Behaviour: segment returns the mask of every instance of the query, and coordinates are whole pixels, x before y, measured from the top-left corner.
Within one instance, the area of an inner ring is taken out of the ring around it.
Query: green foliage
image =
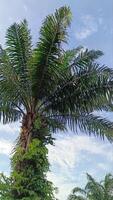
[[[106,175],[104,180],[100,182],[97,182],[91,175],[87,174],[87,177],[88,181],[84,189],[78,187],[74,188],[71,194],[69,195],[68,200],[112,200],[113,198],[113,176],[110,174],[108,174]]]
[[[71,50],[67,50],[63,49],[63,43],[67,42],[67,30],[70,25],[72,15],[69,7],[64,6],[56,10],[54,14],[47,16],[42,25],[40,32],[39,41],[34,49],[32,47],[31,35],[26,20],[20,23],[15,23],[7,30],[6,39],[6,49],[0,48],[0,92],[1,90],[0,99],[0,118],[5,123],[16,121],[30,114],[32,115],[43,116],[43,117],[47,123],[47,128],[51,131],[65,130],[68,124],[69,128],[75,127],[79,124],[82,130],[92,133],[99,135],[100,131],[112,141],[112,134],[107,135],[105,131],[100,130],[100,118],[96,117],[96,122],[99,120],[99,126],[96,125],[96,132],[93,125],[89,127],[89,123],[80,119],[84,114],[89,115],[95,110],[107,110],[111,109],[112,100],[110,98],[110,92],[112,89],[112,70],[105,66],[100,66],[96,60],[104,54],[98,50],[91,50],[85,49],[81,46]],[[37,129],[40,125],[40,121],[34,122]],[[108,129],[112,129],[112,126],[109,121]],[[76,120],[73,120],[73,116],[76,116]],[[104,124],[104,118],[101,123]],[[105,119],[105,128],[107,124]],[[70,118],[71,123],[68,123]]]
[[[47,180],[46,173],[49,169],[49,165],[47,157],[48,150],[46,146],[42,144],[42,142],[37,139],[33,139],[33,140],[30,144],[27,152],[26,153],[19,147],[15,153],[12,158],[12,168],[13,170],[10,178],[7,178],[3,175],[1,175],[0,184],[0,189],[1,199],[5,200],[9,198],[10,196],[11,200],[15,199],[20,200],[18,199],[27,200],[32,200],[30,199],[37,200],[51,200],[55,199],[52,191],[55,189],[50,181]]]
[[[41,121],[39,117],[37,117],[34,123],[34,127],[37,129],[40,129],[41,125]]]
[[[112,98],[111,100],[113,70],[105,66],[101,66],[97,63],[97,59],[104,54],[98,50],[90,50],[80,47],[69,50],[64,49],[64,43],[67,43],[68,35],[67,30],[71,22],[72,15],[69,7],[65,6],[56,10],[54,14],[47,16],[41,27],[39,40],[35,48],[32,47],[31,35],[26,20],[20,23],[15,23],[10,27],[8,28],[6,36],[6,47],[4,50],[0,45],[0,119],[4,124],[22,119],[22,127],[16,151],[12,159],[12,167],[11,180],[14,182],[11,185],[11,194],[13,199],[32,199],[49,200],[54,199],[52,191],[53,187],[50,182],[46,180],[46,173],[49,169],[46,144],[53,144],[52,133],[59,130],[65,130],[68,126],[74,131],[76,131],[78,126],[83,131],[90,135],[92,133],[102,138],[107,137],[111,142],[113,139],[113,127],[112,123],[100,117],[92,115],[93,111],[104,110],[111,110],[112,106]]]
[[[12,200],[11,195],[11,188],[12,182],[11,178],[7,177],[2,173],[0,175],[0,199],[3,200]]]
[[[37,116],[35,120],[34,119],[33,128],[32,138],[38,138],[42,143],[46,145],[49,144],[53,145],[54,138],[52,137],[51,130],[49,127],[50,126],[51,128],[52,124],[51,125],[49,124],[50,122],[49,120],[41,117],[42,116]],[[55,124],[57,123],[53,124],[53,126],[57,125]]]

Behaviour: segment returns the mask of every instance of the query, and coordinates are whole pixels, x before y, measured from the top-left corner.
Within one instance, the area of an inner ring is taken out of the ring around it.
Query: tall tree
[[[87,177],[88,181],[84,189],[77,187],[73,189],[72,194],[69,195],[68,200],[112,200],[113,198],[113,176],[111,174],[107,174],[104,179],[103,181],[99,182],[96,181],[91,175],[87,174]]]
[[[60,7],[54,14],[47,16],[42,25],[40,32],[40,37],[35,49],[32,45],[30,31],[27,22],[25,20],[19,24],[15,23],[7,30],[6,39],[6,49],[0,48],[0,118],[3,123],[9,123],[21,120],[21,129],[17,144],[15,148],[15,152],[12,158],[12,171],[11,176],[13,183],[11,192],[12,198],[17,199],[39,198],[40,199],[49,200],[53,199],[53,195],[51,192],[52,186],[50,182],[46,180],[46,173],[49,169],[49,165],[47,157],[47,153],[48,153],[46,145],[49,143],[53,143],[52,133],[58,130],[65,130],[68,125],[72,130],[77,131],[77,127],[90,135],[92,133],[102,138],[107,137],[110,141],[113,139],[112,128],[112,124],[107,120],[93,114],[94,110],[108,109],[109,94],[111,81],[112,70],[105,66],[100,66],[96,61],[103,53],[98,50],[90,50],[79,47],[72,50],[65,50],[63,43],[67,43],[68,36],[67,29],[70,26],[72,15],[69,7]]]

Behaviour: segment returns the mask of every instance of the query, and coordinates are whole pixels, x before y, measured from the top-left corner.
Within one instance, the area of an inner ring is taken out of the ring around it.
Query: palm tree
[[[99,183],[94,180],[96,179],[94,179],[89,175],[87,173],[88,180],[88,184],[87,182],[86,188],[89,198],[89,199],[100,200],[112,200],[113,198],[113,176],[111,174],[107,174],[105,177],[104,181],[103,181]]]
[[[110,140],[113,140],[112,128],[112,124],[107,120],[93,114],[94,110],[108,109],[107,102],[108,104],[112,70],[105,66],[100,66],[96,61],[103,53],[98,50],[88,50],[81,47],[71,50],[65,50],[63,43],[66,43],[68,38],[67,29],[70,25],[71,19],[71,12],[69,7],[62,7],[53,14],[46,17],[41,28],[39,40],[35,48],[32,45],[30,31],[27,22],[25,20],[19,24],[15,23],[7,30],[6,39],[6,49],[0,48],[0,118],[3,123],[9,123],[21,120],[21,129],[14,155],[12,159],[12,176],[14,180],[12,193],[15,199],[21,199],[30,195],[28,191],[35,192],[42,199],[51,199],[52,197],[48,197],[42,196],[48,192],[43,192],[48,184],[50,188],[49,182],[46,182],[46,173],[48,170],[47,153],[46,144],[53,143],[52,133],[58,130],[64,130],[68,125],[72,130],[77,131],[77,126],[81,130],[89,134],[94,134],[102,138],[106,137]],[[40,172],[35,179],[34,184],[30,184],[34,173],[36,176],[36,172]],[[39,178],[43,185],[41,189],[38,184]],[[25,190],[19,189],[19,185]],[[36,164],[40,162],[40,167]],[[20,180],[20,176],[25,178]],[[37,186],[35,185],[37,180]],[[42,182],[42,177],[44,178]]]
[[[85,187],[85,189],[82,189],[77,187],[73,189],[72,194],[69,195],[68,200],[112,200],[113,198],[113,176],[110,174],[108,174],[106,175],[104,180],[100,182],[97,182],[94,178],[93,179],[91,175],[87,174],[87,177],[88,181]]]
[[[91,200],[91,199],[89,199],[87,198],[87,194],[85,190],[78,187],[77,187],[73,189],[72,193],[68,196],[68,200]],[[92,199],[92,200],[94,200]]]

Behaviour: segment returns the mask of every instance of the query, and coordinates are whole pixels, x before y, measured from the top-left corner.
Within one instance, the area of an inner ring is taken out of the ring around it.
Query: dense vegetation
[[[100,182],[97,182],[91,175],[87,174],[87,177],[88,181],[85,187],[86,188],[81,188],[77,187],[73,189],[72,193],[69,195],[68,200],[112,200],[113,198],[113,176],[110,174],[108,174],[106,175],[104,180]]]
[[[112,70],[105,66],[100,66],[96,60],[104,54],[98,50],[90,50],[80,47],[70,50],[65,50],[63,43],[67,43],[68,36],[67,29],[70,26],[72,15],[69,7],[60,7],[54,14],[47,16],[42,25],[40,32],[40,38],[35,48],[33,48],[30,33],[27,22],[25,20],[19,24],[15,23],[10,27],[8,28],[6,36],[6,49],[0,48],[0,118],[3,123],[10,123],[16,121],[21,120],[21,129],[17,144],[15,147],[11,162],[11,173],[10,178],[7,179],[4,175],[1,176],[0,193],[2,199],[21,200],[31,199],[44,200],[54,200],[54,188],[51,182],[48,181],[46,177],[46,173],[49,169],[47,144],[53,144],[53,138],[52,133],[61,130],[65,130],[67,126],[74,131],[77,131],[77,127],[91,136],[92,133],[102,138],[106,137],[111,141],[113,140],[113,136],[112,132],[113,126],[109,121],[93,114],[93,111],[104,110],[102,109],[109,110],[111,102],[110,98],[112,81]]]

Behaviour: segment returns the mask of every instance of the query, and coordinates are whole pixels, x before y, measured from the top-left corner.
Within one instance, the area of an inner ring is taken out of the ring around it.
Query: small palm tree
[[[87,177],[88,181],[84,189],[82,189],[77,187],[73,189],[72,194],[69,195],[68,200],[112,200],[113,198],[113,176],[110,174],[108,174],[106,175],[104,180],[100,182],[100,183],[95,180],[91,175],[87,174]]]
[[[112,200],[113,198],[113,176],[111,174],[107,174],[105,177],[104,181],[103,181],[99,183],[94,180],[90,175],[87,175],[88,179],[88,184],[87,182],[86,188],[88,195],[89,199],[100,200]]]
[[[69,194],[68,200],[90,200],[88,199],[87,198],[87,194],[85,190],[78,187],[76,187],[76,189],[75,187],[70,195]]]
[[[12,193],[15,199],[20,199],[23,197],[29,196],[29,191],[30,191],[43,196],[42,200],[48,198],[44,196],[43,188],[45,188],[46,178],[45,173],[48,169],[47,164],[47,156],[43,156],[48,154],[45,145],[53,142],[52,133],[58,130],[64,130],[68,126],[75,131],[77,127],[89,134],[93,133],[100,136],[104,139],[105,135],[109,140],[113,140],[112,128],[112,124],[106,120],[94,115],[92,112],[96,110],[108,109],[107,104],[109,100],[110,83],[112,70],[104,66],[101,66],[95,62],[103,53],[97,50],[84,50],[83,46],[72,50],[65,50],[62,44],[67,42],[67,29],[71,21],[71,10],[67,7],[63,7],[55,11],[55,15],[50,15],[46,17],[41,28],[39,41],[35,48],[32,46],[31,37],[27,22],[25,20],[19,24],[15,23],[7,30],[6,39],[6,49],[0,48],[0,118],[4,124],[21,120],[21,129],[12,163],[12,177],[14,177],[14,184],[15,188]],[[42,176],[44,179],[41,190],[38,184],[30,184],[34,173],[36,176],[36,171],[40,171],[41,175],[38,174],[35,183],[40,179],[42,184]],[[24,181],[20,178],[17,185],[17,180],[21,176],[22,177],[26,176]],[[19,184],[25,190],[19,189]],[[41,162],[40,159],[45,160],[45,162]],[[37,162],[41,163],[39,167]],[[49,195],[48,199],[51,199]]]

